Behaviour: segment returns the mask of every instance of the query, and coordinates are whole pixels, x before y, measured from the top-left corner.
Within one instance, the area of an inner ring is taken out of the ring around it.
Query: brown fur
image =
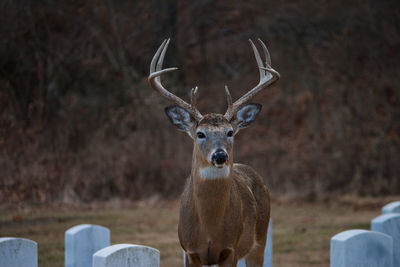
[[[181,245],[187,254],[186,261],[188,267],[198,267],[203,265],[236,266],[239,259],[245,256],[247,267],[262,267],[270,212],[270,203],[268,191],[261,178],[251,167],[240,164],[233,164],[233,145],[226,141],[226,129],[233,126],[220,114],[209,114],[204,117],[196,128],[191,130],[194,137],[196,129],[201,128],[211,131],[207,134],[213,134],[213,140],[201,147],[194,141],[192,169],[191,174],[187,181],[182,196],[178,232]],[[199,169],[210,165],[206,157],[209,151],[217,143],[227,148],[229,159],[227,164],[232,170],[227,178],[204,179],[199,176]]]
[[[226,118],[218,114],[210,113],[212,114],[207,114],[199,123],[199,127],[200,125],[211,126],[220,127],[229,124],[229,123]]]

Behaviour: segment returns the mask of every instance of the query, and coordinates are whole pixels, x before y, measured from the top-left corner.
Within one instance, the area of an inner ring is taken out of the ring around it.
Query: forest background
[[[310,199],[339,194],[374,196],[400,194],[400,52],[400,3],[395,0],[282,1],[168,0],[87,0],[65,1],[3,0],[0,6],[0,203],[66,203],[116,199],[134,200],[153,197],[177,198],[190,171],[192,148],[191,139],[171,126],[163,110],[169,103],[149,87],[147,80],[151,58],[163,40],[170,37],[171,41],[164,67],[178,66],[180,71],[163,76],[163,81],[172,92],[187,100],[192,87],[199,85],[198,107],[202,113],[224,112],[226,108],[224,85],[228,85],[235,100],[258,83],[258,72],[253,53],[247,40],[259,38],[266,42],[271,54],[273,67],[281,73],[281,80],[254,99],[264,107],[256,122],[248,129],[241,131],[235,141],[235,161],[251,165],[262,175],[273,195],[299,195]]]

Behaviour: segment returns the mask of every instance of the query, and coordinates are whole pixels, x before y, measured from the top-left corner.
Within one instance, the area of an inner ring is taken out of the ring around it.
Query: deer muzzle
[[[222,149],[218,149],[212,154],[211,158],[212,164],[217,167],[223,167],[223,164],[227,162],[229,157],[228,158],[228,154]]]

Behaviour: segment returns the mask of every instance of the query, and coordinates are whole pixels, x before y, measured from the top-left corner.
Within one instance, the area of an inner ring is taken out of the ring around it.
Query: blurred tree
[[[162,107],[168,104],[147,86],[147,78],[150,60],[163,39],[171,37],[172,41],[164,65],[179,67],[179,71],[164,78],[168,88],[187,100],[190,87],[200,85],[199,107],[203,112],[222,112],[226,106],[223,85],[228,83],[235,98],[249,90],[257,80],[256,64],[246,39],[259,37],[267,42],[274,66],[283,76],[278,84],[256,99],[265,106],[257,124],[237,137],[236,160],[250,163],[258,169],[274,192],[316,195],[334,192],[373,195],[400,193],[399,175],[400,135],[400,81],[397,74],[399,67],[400,27],[397,22],[400,16],[400,6],[395,0],[373,1],[264,1],[258,0],[244,1],[159,1],[90,0],[60,1],[6,0],[0,3],[0,146],[0,200],[13,202],[28,200],[40,202],[53,201],[107,199],[115,196],[136,199],[156,194],[174,198],[180,191],[190,167],[190,140],[170,128]]]

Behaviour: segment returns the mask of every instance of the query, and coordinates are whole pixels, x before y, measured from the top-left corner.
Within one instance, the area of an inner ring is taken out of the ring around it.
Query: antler
[[[162,65],[164,60],[165,54],[169,44],[170,39],[165,39],[155,54],[151,62],[150,67],[150,72],[148,80],[153,89],[157,90],[163,96],[177,105],[188,111],[191,115],[196,121],[201,121],[202,117],[201,113],[197,110],[196,106],[196,99],[197,87],[192,89],[191,94],[191,104],[189,104],[177,96],[165,89],[161,83],[160,77],[161,75],[179,69],[175,67],[172,68],[162,69]]]
[[[249,38],[249,41],[253,49],[259,70],[260,76],[260,80],[257,86],[252,89],[244,95],[234,103],[232,104],[231,96],[229,90],[227,86],[225,86],[226,96],[227,94],[228,107],[226,112],[224,116],[227,120],[231,120],[232,118],[240,108],[250,101],[253,97],[264,89],[271,85],[275,82],[280,79],[280,74],[275,70],[271,66],[271,61],[269,52],[265,44],[259,39],[258,40],[262,46],[265,57],[265,67],[260,57],[260,55],[256,47],[253,42]]]

